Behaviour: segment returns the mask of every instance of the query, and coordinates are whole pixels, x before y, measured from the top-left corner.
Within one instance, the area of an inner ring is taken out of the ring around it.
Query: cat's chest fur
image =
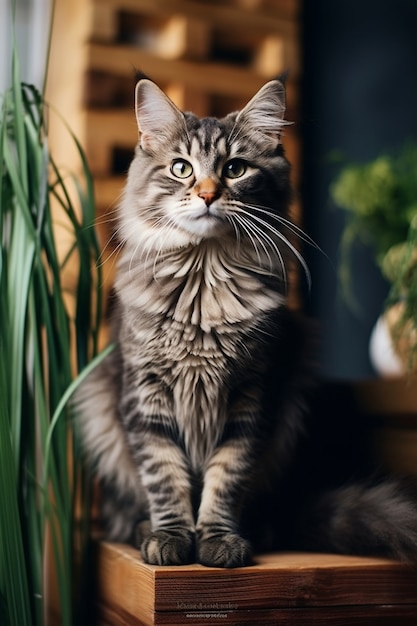
[[[134,360],[138,371],[143,367],[151,368],[171,390],[173,406],[172,412],[184,439],[186,448],[194,466],[200,466],[213,448],[225,422],[227,410],[227,387],[233,363],[250,356],[250,346],[246,345],[247,336],[262,322],[263,316],[283,303],[283,297],[262,280],[262,276],[251,270],[250,259],[230,254],[220,245],[207,243],[199,248],[191,248],[153,258],[149,256],[133,265],[128,255],[121,259],[121,266],[116,284],[122,310],[122,324],[130,358]]]
[[[207,346],[212,344],[208,337],[213,332],[227,336],[258,323],[259,317],[283,303],[285,298],[266,279],[272,268],[254,270],[259,264],[259,258],[255,261],[246,254],[240,254],[215,241],[208,241],[196,246],[168,252],[149,254],[135,262],[128,250],[121,260],[116,287],[123,306],[131,310],[153,318],[155,329],[163,327],[163,335],[159,339],[164,342],[171,342],[172,347],[178,346],[182,358],[184,348],[190,353],[203,357]],[[139,327],[142,320],[138,317],[137,322]]]

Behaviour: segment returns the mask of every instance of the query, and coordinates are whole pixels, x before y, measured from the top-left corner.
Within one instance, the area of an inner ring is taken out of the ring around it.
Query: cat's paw
[[[180,565],[190,563],[194,560],[194,534],[190,531],[186,529],[160,529],[152,532],[145,538],[141,546],[141,552],[144,559],[147,563],[155,565]]]
[[[249,565],[251,562],[251,547],[248,541],[234,533],[227,533],[202,540],[198,546],[198,562],[207,566],[232,568]]]

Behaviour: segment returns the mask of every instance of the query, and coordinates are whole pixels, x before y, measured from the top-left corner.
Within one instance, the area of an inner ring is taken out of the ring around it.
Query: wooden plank
[[[144,621],[106,605],[99,605],[99,626],[185,626],[200,626],[204,624],[226,624],[230,626],[242,626],[248,624],[255,626],[308,626],[360,626],[416,626],[417,610],[415,605],[400,606],[392,605],[386,605],[363,607],[330,607],[307,609],[275,609],[251,611],[222,611],[202,612],[198,611],[159,613],[157,612]]]
[[[98,599],[99,603],[113,610],[125,620],[117,623],[124,624],[133,624],[148,623],[154,609],[155,576],[151,568],[143,567],[137,557],[138,553],[129,547],[107,543],[99,543],[98,547],[96,572],[97,572]]]
[[[92,0],[97,14],[102,10],[108,15],[109,11],[123,11],[163,17],[174,15],[185,15],[190,18],[207,21],[216,26],[227,27],[244,31],[248,29],[254,32],[270,33],[274,32],[289,38],[297,38],[298,29],[296,22],[285,8],[281,11],[279,2],[273,12],[254,11],[246,11],[240,7],[233,7],[224,2],[220,4],[206,3],[187,0]],[[107,35],[114,38],[114,33],[108,28]],[[103,37],[106,31],[103,27],[100,32]]]
[[[283,19],[289,19],[298,20],[300,17],[300,3],[296,0],[229,0],[229,3],[236,7],[240,7],[248,11],[261,12],[268,14],[276,15],[276,17]]]
[[[410,605],[416,603],[417,569],[385,559],[365,558],[318,554],[290,553],[260,555],[253,566],[228,570],[217,568],[208,568],[198,564],[177,567],[151,566],[144,563],[138,551],[129,546],[104,542],[99,545],[98,553],[99,601],[111,609],[125,615],[126,624],[141,623],[128,620],[135,618],[149,625],[157,615],[175,614],[193,611],[224,611],[238,615],[241,622],[246,611],[261,611],[296,608],[341,607],[391,605]],[[155,621],[155,623],[185,623],[180,621]]]
[[[257,564],[250,567],[231,570],[215,570],[201,566],[189,566],[188,571],[172,572],[170,568],[155,571],[156,593],[156,610],[171,610],[181,602],[194,603],[199,596],[207,602],[219,602],[237,604],[239,608],[252,608],[306,606],[394,603],[409,602],[416,598],[416,571],[413,576],[400,565],[373,559],[359,559],[355,557],[343,557],[331,555],[284,554],[280,555],[265,555],[259,558]]]
[[[207,20],[192,19],[182,15],[175,15],[170,18],[158,37],[156,52],[163,58],[168,59],[175,59],[184,58],[205,60],[209,52],[210,40],[210,29]]]
[[[88,59],[88,65],[90,69],[112,73],[129,78],[133,81],[135,68],[139,69],[156,81],[167,83],[180,81],[189,87],[205,92],[230,96],[251,97],[265,82],[265,78],[253,71],[247,69],[219,63],[204,63],[179,59],[173,59],[168,62],[155,55],[135,47],[123,45],[116,46],[91,43],[87,47]]]

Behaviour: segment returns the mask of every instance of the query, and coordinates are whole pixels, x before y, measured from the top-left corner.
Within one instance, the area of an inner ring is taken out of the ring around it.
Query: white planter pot
[[[405,374],[405,368],[403,363],[396,353],[393,344],[391,335],[385,315],[381,315],[378,319],[371,333],[369,348],[369,354],[371,362],[377,373],[383,377],[399,377]]]

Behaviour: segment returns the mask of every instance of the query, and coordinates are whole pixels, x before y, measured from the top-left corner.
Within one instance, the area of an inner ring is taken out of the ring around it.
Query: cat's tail
[[[308,516],[307,532],[304,518],[303,522],[305,546],[313,550],[346,554],[385,556],[400,560],[417,562],[417,487],[410,488],[394,480],[385,480],[375,484],[354,484],[324,493],[316,502],[313,509]]]

